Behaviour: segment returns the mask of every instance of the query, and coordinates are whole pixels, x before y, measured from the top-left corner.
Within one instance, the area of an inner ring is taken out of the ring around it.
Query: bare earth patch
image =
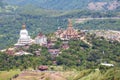
[[[60,72],[56,71],[58,72],[52,71],[42,71],[44,72],[40,71],[24,71],[20,74],[18,74],[20,75],[16,78],[12,80],[67,80],[67,77],[66,77],[64,72]],[[68,73],[67,72],[67,74],[68,74]]]

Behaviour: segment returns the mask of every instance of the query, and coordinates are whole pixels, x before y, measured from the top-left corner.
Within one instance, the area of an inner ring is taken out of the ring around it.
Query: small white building
[[[105,63],[101,63],[101,65],[111,67],[115,66],[113,64]]]
[[[39,34],[35,39],[35,44],[38,44],[42,46],[45,45],[47,45],[47,37],[41,33],[39,33]]]
[[[18,56],[27,55],[32,55],[34,54],[23,51],[19,51],[18,53],[17,51],[14,55]]]

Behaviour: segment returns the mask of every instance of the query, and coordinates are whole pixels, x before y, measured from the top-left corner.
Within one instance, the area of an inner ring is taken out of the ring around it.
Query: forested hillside
[[[98,8],[105,7],[104,10],[106,8],[107,10],[107,7],[112,6],[110,5],[114,3],[114,6],[119,5],[120,7],[120,5],[113,2],[113,1],[117,1],[115,2],[119,3],[119,0],[3,0],[9,4],[19,5],[20,6],[29,5],[33,5],[34,6],[43,8],[48,9],[62,10],[66,10],[81,9],[87,9],[88,5],[92,3],[92,8],[97,5],[96,9],[98,6]]]
[[[4,5],[2,1],[0,1],[0,7],[2,7]]]
[[[13,69],[22,69],[20,70],[31,68],[35,69],[40,65],[54,65],[67,67],[65,68],[68,69],[74,68],[79,70],[86,69],[95,69],[100,67],[100,64],[104,62],[114,64],[116,68],[117,67],[120,67],[120,62],[119,64],[120,58],[120,53],[119,55],[120,49],[120,43],[116,41],[108,41],[105,39],[101,37],[102,38],[97,38],[96,36],[87,34],[87,40],[91,45],[86,44],[84,41],[78,40],[72,40],[68,41],[69,47],[70,48],[66,50],[62,49],[61,50],[61,54],[60,52],[59,56],[54,57],[54,55],[50,54],[48,49],[46,48],[48,47],[43,47],[34,44],[30,46],[28,50],[23,49],[26,51],[33,54],[34,55],[28,55],[16,56],[10,55],[0,52],[0,64],[1,62],[0,69],[1,71]],[[62,44],[62,42],[61,40],[57,40],[57,41],[53,47],[51,48],[56,49],[57,47],[59,50]],[[40,54],[40,56],[36,55],[36,50],[38,50],[41,49]],[[55,64],[53,63],[55,60]]]
[[[115,30],[120,31],[120,0],[0,0],[0,50],[5,49],[7,49],[13,46],[17,41],[19,37],[19,33],[22,27],[22,24],[26,24],[26,27],[32,39],[34,39],[38,34],[40,32],[44,33],[48,37],[48,40],[51,44],[52,41],[49,41],[49,38],[52,36],[54,39],[55,35],[51,35],[59,28],[58,27],[62,28],[63,30],[67,28],[68,24],[68,19],[72,19],[72,24],[75,29],[78,29],[78,31],[82,36],[82,32],[79,30],[85,30],[89,31],[85,33],[85,40],[72,40],[72,39],[67,42],[69,48],[67,49],[62,48],[64,41],[58,39],[54,42],[55,44],[49,49],[60,49],[60,53],[59,56],[55,56],[51,55],[48,48],[36,44],[30,45],[28,49],[24,49],[22,47],[17,49],[16,48],[16,52],[20,50],[21,51],[22,49],[26,52],[32,53],[34,55],[26,55],[18,56],[8,55],[7,53],[8,49],[6,52],[0,52],[0,79],[5,80],[4,78],[12,80],[12,77],[16,77],[21,79],[20,75],[17,75],[22,71],[25,71],[31,69],[33,70],[29,77],[27,77],[27,80],[33,79],[32,78],[32,73],[34,77],[35,80],[37,76],[41,77],[41,78],[38,79],[46,78],[46,73],[46,72],[51,73],[59,76],[62,77],[62,76],[57,73],[58,74],[56,74],[56,70],[61,71],[65,72],[62,74],[65,79],[70,80],[120,80],[120,42],[109,40],[107,40],[103,37],[96,37],[96,34],[91,34],[90,35],[89,30]],[[45,65],[48,66],[48,72],[47,70],[44,74],[40,74],[40,76],[35,72],[35,76],[34,74],[34,70],[40,72],[37,68],[41,65]],[[76,19],[77,20],[81,18],[93,18],[80,23],[76,23]],[[112,67],[104,66],[103,67],[101,63],[109,63],[113,65]],[[37,50],[39,51],[40,55],[36,54]],[[20,73],[24,75],[22,77],[26,77],[25,73]],[[12,71],[18,69],[21,71]],[[66,71],[70,71],[70,73],[66,73]],[[106,19],[100,19],[101,18],[108,18]],[[10,71],[7,74],[6,71]],[[71,71],[75,71],[72,74]],[[99,18],[99,19],[95,19],[95,18]],[[45,79],[48,80],[49,78]],[[48,73],[47,76],[48,78]],[[59,79],[62,80],[64,79]]]
[[[94,11],[83,9],[77,9],[77,7],[79,8],[81,7],[79,6],[83,6],[89,2],[94,0],[91,0],[70,0],[72,1],[64,0],[53,0],[55,1],[49,0],[34,0],[34,3],[33,0],[3,0],[3,3],[1,0],[1,6],[4,6],[0,8],[0,49],[3,49],[12,45],[16,43],[19,36],[19,32],[23,23],[26,23],[27,27],[27,29],[32,37],[33,38],[39,33],[37,32],[49,33],[53,32],[59,27],[63,28],[64,29],[66,28],[68,23],[67,20],[69,18],[73,18],[71,19],[77,18],[92,17],[96,18],[97,17],[118,17],[120,16],[119,9],[116,11]],[[96,20],[92,20],[81,24],[76,24],[73,20],[73,24],[74,28],[81,29],[107,29],[120,30],[120,20],[100,20],[94,21]],[[48,8],[53,9],[55,10],[48,10]],[[62,11],[62,9],[66,9],[66,11]],[[93,1],[95,2],[99,1],[97,0],[95,0]],[[109,0],[103,0],[106,1],[108,2]],[[102,0],[98,0],[100,1],[104,1]],[[68,9],[69,7],[69,11],[67,11]],[[76,9],[76,10],[72,10],[72,9]],[[38,6],[36,5],[39,4]],[[72,6],[77,6],[75,7]],[[48,7],[45,7],[46,6]],[[45,8],[47,9],[44,9]]]
[[[60,12],[59,12],[48,10],[37,9],[33,10],[25,9],[27,10],[22,10],[20,13],[16,12],[17,13],[10,12],[0,13],[1,17],[0,26],[0,48],[2,49],[6,47],[6,46],[8,47],[16,43],[19,36],[19,32],[23,23],[26,23],[27,27],[27,29],[32,37],[32,38],[34,37],[40,32],[46,33],[50,33],[56,31],[57,28],[60,27],[64,29],[66,28],[68,23],[67,20],[69,18],[78,18],[88,16],[95,17],[99,17],[104,16],[102,17],[116,16],[117,13],[101,13],[97,14],[97,12],[81,11]],[[120,20],[111,20],[107,19],[109,20],[94,20],[88,21],[84,23],[80,24],[73,23],[74,28],[81,29],[89,29],[87,30],[96,29],[107,29],[120,30]],[[35,10],[35,14],[34,12]]]

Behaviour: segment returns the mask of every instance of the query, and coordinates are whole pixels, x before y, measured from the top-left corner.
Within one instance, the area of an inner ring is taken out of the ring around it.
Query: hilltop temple
[[[68,19],[68,24],[69,22],[68,27],[66,30],[58,29],[55,33],[56,37],[61,39],[62,40],[76,39],[80,37],[79,36],[77,29],[76,31],[72,26],[72,22],[71,19]]]
[[[32,42],[32,40],[28,34],[28,31],[26,29],[26,25],[24,23],[22,26],[22,30],[20,32],[20,36],[17,43],[16,42],[15,46],[21,46],[30,45]]]

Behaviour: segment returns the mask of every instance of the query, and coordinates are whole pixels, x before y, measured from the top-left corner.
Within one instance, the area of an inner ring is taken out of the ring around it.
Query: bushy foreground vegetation
[[[108,69],[106,72],[102,73],[101,74],[100,70],[84,70],[80,72],[77,76],[72,79],[75,80],[119,80],[120,78],[118,75],[120,74],[120,70],[118,67],[117,69],[111,68],[113,69]]]

